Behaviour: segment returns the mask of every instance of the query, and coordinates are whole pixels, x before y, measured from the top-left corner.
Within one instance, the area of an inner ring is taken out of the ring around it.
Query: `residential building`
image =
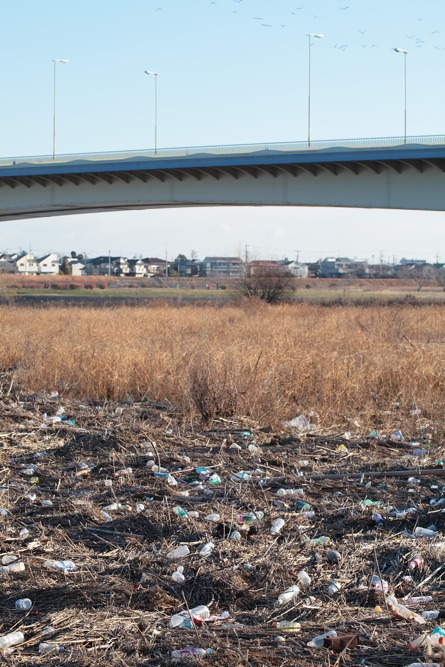
[[[151,276],[157,275],[162,273],[164,276],[166,273],[166,266],[168,271],[169,264],[166,259],[164,259],[153,257],[147,257],[142,260],[146,270],[146,275]]]
[[[128,272],[128,276],[140,277],[144,277],[148,274],[143,260],[141,259],[134,258],[127,261],[129,271]]]
[[[38,275],[38,264],[36,259],[33,253],[28,253],[24,252],[17,257],[15,261],[17,269],[16,273],[23,275]]]
[[[206,257],[201,263],[201,275],[205,277],[222,277],[226,278],[231,277],[238,278],[242,276],[244,272],[244,262],[238,257]]]
[[[368,265],[366,261],[352,260],[348,258],[338,258],[328,257],[320,262],[320,277],[329,278],[363,277],[368,274]]]
[[[87,275],[104,275],[119,276],[128,275],[130,271],[127,258],[118,256],[99,256],[99,257],[88,259],[85,266]]]
[[[71,267],[71,275],[74,276],[81,276],[85,275],[85,264],[77,259],[78,258],[68,258],[68,261]]]
[[[59,257],[57,253],[51,253],[36,260],[37,264],[37,273],[43,275],[58,275],[59,271]]]
[[[0,273],[17,273],[17,269],[16,260],[18,256],[17,254],[0,254]]]

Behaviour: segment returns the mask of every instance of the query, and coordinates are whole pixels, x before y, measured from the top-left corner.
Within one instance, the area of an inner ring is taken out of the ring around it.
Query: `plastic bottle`
[[[178,516],[183,517],[187,517],[187,511],[183,509],[183,508],[179,506],[175,506],[173,509],[173,512]]]
[[[294,495],[303,496],[305,491],[301,488],[287,489],[281,488],[277,490],[276,495],[281,496],[279,497],[286,496],[290,496]]]
[[[283,630],[290,633],[295,633],[301,631],[301,625],[299,622],[293,621],[280,621],[276,623],[276,627],[279,629]]]
[[[312,544],[320,545],[329,544],[330,542],[330,538],[326,536],[319,536],[321,537],[311,539],[310,542]]]
[[[180,627],[193,627],[193,619],[197,619],[199,621],[203,621],[207,620],[210,616],[210,611],[208,607],[204,605],[200,605],[189,610],[183,611],[173,615],[170,620],[169,625],[171,628]]]
[[[65,647],[55,643],[49,643],[44,642],[40,643],[38,648],[39,652],[39,654],[53,654],[64,651]]]
[[[409,620],[413,620],[420,624],[425,624],[425,619],[421,616],[410,610],[405,606],[399,603],[394,595],[389,595],[386,599],[387,604],[390,608],[393,615],[397,617],[403,618]]]
[[[323,648],[324,644],[324,639],[328,637],[337,637],[337,632],[334,630],[330,630],[328,631],[315,637],[307,643],[307,646],[313,648]]]
[[[379,513],[374,513],[372,516],[372,520],[376,523],[377,527],[383,527],[384,525],[384,521],[382,515]]]
[[[300,500],[295,500],[294,503],[295,508],[301,510],[306,511],[310,511],[311,509],[311,505],[305,502]]]
[[[213,485],[217,485],[221,483],[221,479],[220,477],[217,473],[213,473],[208,480],[209,484]]]
[[[0,639],[0,649],[4,649],[16,645],[21,644],[25,640],[24,636],[22,632],[17,631],[1,636]]]
[[[69,560],[57,560],[59,561],[51,560],[46,560],[43,565],[48,569],[59,571],[64,573],[76,570],[78,568],[73,561]]]
[[[278,604],[282,605],[287,603],[290,601],[300,593],[300,588],[296,585],[291,585],[291,586],[287,588],[284,592],[279,595],[278,600]]]
[[[304,587],[309,587],[311,584],[311,578],[308,573],[304,570],[301,570],[297,575],[300,584]]]
[[[250,522],[262,520],[264,518],[264,514],[261,510],[257,512],[250,512],[247,514],[242,515],[238,515],[237,518],[238,522],[242,523],[246,522]]]
[[[185,578],[183,574],[184,568],[183,566],[179,566],[176,571],[172,574],[172,579],[177,583],[183,583],[185,582]]]
[[[429,611],[425,611],[421,612],[421,616],[426,620],[434,620],[438,618],[440,614],[440,610],[431,610]]]
[[[434,601],[432,596],[425,595],[427,596],[411,596],[406,599],[406,603],[412,605],[417,605],[428,604]]]
[[[278,519],[274,521],[270,530],[271,534],[279,534],[282,528],[283,528],[285,524],[285,520],[282,518],[278,518]]]
[[[337,580],[333,580],[329,586],[327,591],[329,596],[330,595],[334,595],[338,593],[341,589],[341,583]]]
[[[413,558],[409,560],[408,564],[408,568],[410,571],[419,570],[423,568],[424,566],[424,561],[423,557],[419,554],[416,554]]]
[[[213,653],[213,650],[209,648],[207,649],[191,647],[181,649],[172,651],[171,654],[172,659],[179,659],[191,657],[198,658],[202,658]]]
[[[17,561],[11,563],[7,565],[0,566],[0,573],[17,573],[25,571],[25,564],[21,561]]]
[[[377,575],[373,575],[370,579],[369,585],[370,589],[371,589],[377,592],[386,594],[388,591],[389,586],[388,585],[387,581],[386,581],[378,576]]]
[[[414,536],[417,537],[422,537],[431,538],[436,536],[437,534],[436,530],[434,530],[430,528],[424,528],[417,526],[414,531]]]
[[[172,559],[180,558],[186,556],[190,553],[190,551],[187,545],[182,545],[167,554],[167,558]]]
[[[214,543],[210,542],[208,542],[201,548],[199,554],[204,557],[205,557],[211,554],[214,548]]]
[[[220,521],[221,519],[221,518],[220,514],[216,513],[209,513],[205,518],[207,521],[216,522],[216,523]]]
[[[242,537],[240,532],[236,530],[234,531],[232,531],[229,535],[229,539],[233,541],[241,541],[241,539]]]
[[[32,606],[32,601],[28,598],[22,598],[24,599],[20,599],[16,600],[14,605],[17,610],[26,611],[28,611]]]

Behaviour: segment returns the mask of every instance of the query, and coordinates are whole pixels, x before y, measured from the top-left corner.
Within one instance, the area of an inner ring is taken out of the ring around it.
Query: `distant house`
[[[78,258],[68,258],[68,262],[69,262],[71,268],[71,272],[72,276],[81,276],[85,275],[85,264],[77,259]]]
[[[165,276],[166,270],[166,266],[168,270],[169,263],[164,259],[153,257],[148,257],[141,260],[144,264],[147,275],[152,276],[157,275],[163,273]]]
[[[129,275],[130,271],[127,258],[118,256],[99,256],[99,257],[88,259],[85,266],[87,276],[88,275],[95,275],[102,276],[107,275],[118,276]]]
[[[348,258],[339,258],[327,257],[320,262],[320,277],[329,278],[363,277],[369,273],[369,268],[366,261],[353,260]]]
[[[289,260],[253,260],[248,263],[247,268],[249,275],[277,272],[286,272],[290,270],[288,268],[291,263]]]
[[[16,257],[15,263],[17,268],[17,273],[21,275],[38,275],[38,264],[36,259],[33,253],[28,253],[24,252],[20,255]]]
[[[43,275],[58,275],[59,271],[59,257],[57,253],[51,253],[36,260],[37,266],[37,273]]]
[[[0,254],[0,273],[17,273],[17,269],[16,260],[18,256],[17,254]]]
[[[201,263],[201,275],[207,277],[222,277],[227,278],[229,277],[238,278],[242,276],[244,271],[244,263],[240,257],[206,257]]]
[[[309,269],[307,264],[303,264],[295,261],[287,265],[287,269],[294,277],[299,278],[307,278],[309,274]]]
[[[128,276],[143,277],[147,275],[147,271],[143,260],[134,258],[133,259],[129,259],[127,263],[129,271],[128,272]]]

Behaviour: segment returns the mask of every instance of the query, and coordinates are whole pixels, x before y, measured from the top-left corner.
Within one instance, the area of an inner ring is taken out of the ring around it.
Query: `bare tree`
[[[245,297],[251,298],[253,297],[258,298],[270,304],[276,303],[282,301],[292,284],[292,276],[285,267],[272,268],[259,268],[254,271],[249,272],[242,278],[238,280],[237,287],[239,292]]]

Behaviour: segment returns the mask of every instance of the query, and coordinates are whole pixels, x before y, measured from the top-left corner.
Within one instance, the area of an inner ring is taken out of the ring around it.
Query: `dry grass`
[[[58,389],[62,394],[92,399],[134,400],[146,397],[156,400],[169,401],[208,421],[217,416],[248,415],[264,424],[274,424],[302,413],[317,412],[323,425],[350,429],[370,427],[413,429],[433,425],[437,433],[443,433],[445,420],[443,397],[445,388],[445,309],[440,306],[413,306],[327,307],[308,304],[269,306],[251,303],[238,307],[120,307],[109,309],[79,308],[33,308],[5,306],[0,309],[0,369],[14,371],[14,383],[33,391]],[[410,414],[416,408],[421,410],[421,416]]]

